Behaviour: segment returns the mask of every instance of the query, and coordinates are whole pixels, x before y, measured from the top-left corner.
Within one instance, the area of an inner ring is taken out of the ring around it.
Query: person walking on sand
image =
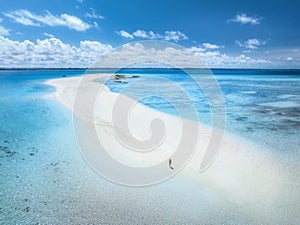
[[[171,164],[172,164],[172,161],[170,157],[169,162],[169,168],[173,170],[174,169]]]

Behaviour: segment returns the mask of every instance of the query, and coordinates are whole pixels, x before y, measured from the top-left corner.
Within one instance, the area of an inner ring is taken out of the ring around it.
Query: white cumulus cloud
[[[10,30],[5,28],[2,26],[0,26],[0,35],[7,36],[9,35],[10,31]]]
[[[44,32],[44,35],[48,37],[52,38],[56,37],[54,35],[46,32]]]
[[[26,68],[31,67],[59,67],[63,68],[68,67],[88,67],[98,59],[105,53],[112,50],[112,46],[95,41],[81,41],[78,46],[71,45],[67,44],[56,38],[49,38],[42,40],[38,39],[34,42],[28,40],[20,41],[16,41],[0,36],[0,67]]]
[[[172,40],[176,42],[180,40],[187,40],[188,38],[185,34],[179,31],[166,31],[165,34],[164,38],[167,42],[168,41]]]
[[[152,59],[163,62],[168,62],[172,65],[184,67],[189,67],[230,68],[251,68],[294,67],[299,68],[300,62],[300,57],[299,52],[294,49],[279,49],[278,51],[270,50],[270,52],[262,51],[255,55],[255,51],[238,55],[234,55],[222,52],[223,48],[215,49],[211,49],[200,46],[193,46],[189,48],[181,48],[177,45],[167,44],[164,42],[155,42],[153,46],[151,41],[133,43],[129,43],[121,47],[119,51],[114,51],[111,45],[102,43],[97,41],[84,40],[75,45],[68,44],[63,42],[59,39],[54,37],[33,41],[26,40],[22,41],[16,41],[6,37],[0,36],[0,67],[5,68],[32,68],[36,67],[61,68],[87,67],[94,65],[113,67],[122,67],[128,65],[133,62],[147,62]],[[251,40],[244,42],[252,45],[257,46],[259,42]],[[97,60],[99,64],[92,64]]]
[[[94,19],[105,19],[105,17],[96,13],[96,10],[92,8],[90,8],[91,11],[86,13],[85,16],[86,17]]]
[[[230,19],[227,21],[228,23],[235,22],[243,24],[251,24],[255,25],[260,24],[262,18],[260,17],[255,17],[257,16],[253,17],[249,16],[248,15],[243,13],[244,14],[237,14],[235,17],[235,18]]]
[[[134,32],[133,31],[133,35],[136,37],[145,38],[149,38],[147,32],[146,31],[138,30]]]
[[[135,32],[131,33],[122,30],[116,33],[124,37],[132,39],[135,38],[149,39],[152,40],[157,39],[169,41],[173,41],[177,42],[183,40],[187,40],[188,38],[185,34],[179,31],[165,31],[165,33],[163,34],[156,33],[152,31],[136,30]]]
[[[7,12],[9,13],[4,13],[4,15],[18,23],[28,26],[45,26],[43,25],[52,26],[64,26],[69,28],[70,29],[78,31],[84,31],[90,28],[91,26],[87,23],[86,23],[79,18],[75,16],[67,14],[62,14],[58,16],[53,15],[48,11],[47,10],[45,14],[41,15],[34,14],[27,10],[15,10],[17,11]]]
[[[222,47],[223,46],[215,45],[217,44],[206,43],[201,44],[206,48],[209,49],[218,49]]]
[[[133,33],[133,34],[135,37],[149,39],[158,39],[162,37],[160,34],[156,33],[155,33],[152,31],[147,32],[142,30],[138,30],[134,32]]]
[[[118,34],[125,38],[132,39],[134,38],[133,35],[123,30],[120,31],[116,33],[118,33]]]
[[[244,42],[236,41],[236,44],[240,46],[240,47],[244,47],[250,49],[257,49],[258,47],[266,44],[266,41],[259,40],[259,39],[254,38],[252,39],[248,39],[248,40]]]
[[[178,45],[164,45],[164,43],[159,44],[156,42],[151,46],[151,42],[128,43],[124,45],[119,49],[108,54],[104,55],[103,59],[96,64],[95,67],[122,67],[125,65],[133,65],[134,68],[137,65],[146,65],[145,62],[154,62],[158,65],[172,65],[178,68],[225,68],[229,67],[238,68],[255,68],[264,67],[271,64],[271,62],[262,58],[254,58],[243,54],[236,56],[227,55],[218,51],[212,50],[207,51],[202,48],[193,46],[193,47],[187,49],[178,47]],[[138,64],[132,64],[136,62]]]

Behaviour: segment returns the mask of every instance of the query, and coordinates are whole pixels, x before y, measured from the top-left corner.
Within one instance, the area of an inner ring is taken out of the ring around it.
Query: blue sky
[[[29,1],[21,0],[1,1],[0,24],[0,67],[16,67],[22,65],[26,67],[57,67],[64,66],[75,67],[86,66],[103,53],[128,42],[151,39],[170,41],[194,50],[206,59],[209,67],[250,68],[300,68],[300,2],[295,0],[283,1],[272,1],[268,0],[256,1],[213,1],[190,0],[182,1],[171,0],[133,1],[71,0],[67,1],[55,0],[48,1],[34,0]]]

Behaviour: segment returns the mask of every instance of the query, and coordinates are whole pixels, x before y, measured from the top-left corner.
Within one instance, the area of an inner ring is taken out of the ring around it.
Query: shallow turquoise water
[[[56,101],[46,96],[55,89],[43,84],[45,79],[61,77],[61,75],[77,75],[78,71],[73,72],[63,71],[10,71],[1,73],[0,119],[0,224],[140,224],[142,220],[149,224],[169,224],[196,223],[200,218],[206,221],[216,217],[219,212],[209,210],[213,208],[222,210],[222,204],[210,190],[183,184],[176,181],[166,182],[158,186],[137,189],[125,187],[110,183],[97,175],[86,165],[77,148],[72,129],[72,114]],[[228,213],[226,209],[224,213],[218,217],[225,220]],[[243,220],[238,214],[229,221]],[[191,211],[190,207],[196,209]]]
[[[176,179],[153,187],[137,189],[124,187],[113,184],[96,175],[83,161],[77,149],[73,134],[71,112],[47,95],[55,90],[43,83],[46,79],[81,75],[86,71],[32,71],[0,71],[0,224],[85,224],[90,223],[137,224],[144,220],[148,224],[181,224],[185,223],[194,224],[201,222],[212,224],[255,224],[265,222],[259,215],[255,218],[244,215],[217,193],[202,187],[179,183]],[[273,152],[291,163],[299,164],[300,146],[299,130],[300,78],[294,74],[280,74],[274,75],[258,74],[216,74],[226,100],[228,130],[266,146],[268,151]],[[211,112],[206,108],[207,103],[200,90],[196,89],[184,75],[180,74],[158,72],[154,74],[149,71],[145,73],[138,71],[127,71],[127,73],[145,76],[161,76],[173,80],[184,87],[193,97],[201,116],[199,121],[209,124]],[[148,98],[141,101],[146,105],[168,113],[176,113],[171,105],[158,98]],[[124,83],[109,82],[108,86],[114,91],[119,92],[136,79],[129,79]],[[144,89],[150,84],[145,84]]]
[[[226,114],[226,129],[230,132],[246,138],[262,146],[267,150],[279,154],[288,159],[300,163],[300,70],[214,70],[213,72],[220,86],[225,100]],[[149,70],[145,71],[128,69],[117,72],[120,74],[133,74],[142,77],[162,77],[172,81],[180,86],[191,98],[196,109],[199,114],[198,120],[202,123],[211,125],[212,121],[209,104],[203,92],[187,74],[181,71],[175,70]],[[178,114],[172,105],[163,99],[150,96],[139,101],[152,108],[168,113],[176,115]],[[176,92],[163,86],[163,84],[150,84],[145,82],[139,97],[143,97],[144,93],[152,93],[155,95],[155,86],[160,86],[171,95],[177,97],[183,109],[188,102],[184,102]],[[137,78],[129,78],[124,83],[108,82],[107,85],[115,92],[121,92],[125,90],[128,85],[136,81]],[[201,75],[197,75],[197,71],[192,71],[193,78],[198,80],[201,84]]]

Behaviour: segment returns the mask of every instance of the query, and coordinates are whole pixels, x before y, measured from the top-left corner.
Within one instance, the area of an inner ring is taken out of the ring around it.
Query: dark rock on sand
[[[113,75],[110,79],[111,81],[120,82],[125,82],[122,80],[125,80],[131,78],[137,78],[140,76],[136,75],[124,75],[117,74]]]

